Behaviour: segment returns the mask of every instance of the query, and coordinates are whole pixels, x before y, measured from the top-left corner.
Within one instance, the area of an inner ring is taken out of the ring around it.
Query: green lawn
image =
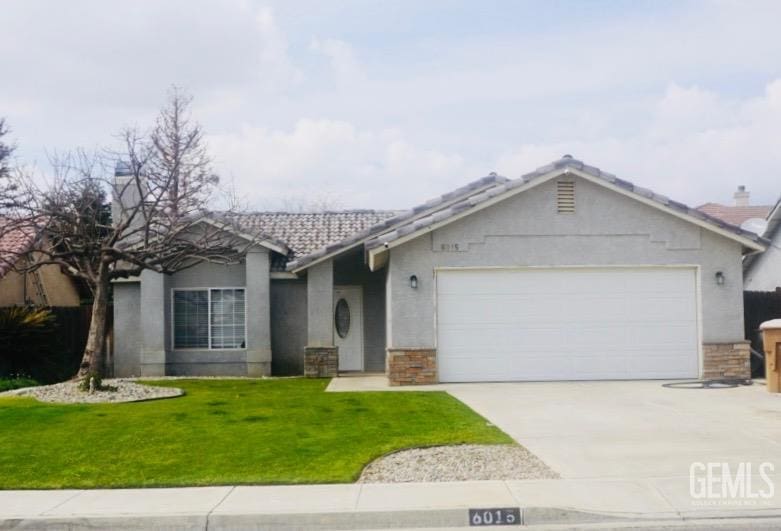
[[[243,484],[325,483],[354,481],[368,462],[383,454],[408,447],[464,443],[512,443],[510,438],[457,400],[442,392],[394,392],[324,393],[328,380],[273,379],[265,380],[186,380],[152,383],[184,388],[184,397],[139,403],[86,405],[51,405],[28,398],[0,398],[0,489],[43,488],[92,488]]]

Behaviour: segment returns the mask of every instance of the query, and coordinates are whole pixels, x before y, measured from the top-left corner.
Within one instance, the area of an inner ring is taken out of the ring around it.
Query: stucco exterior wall
[[[307,347],[325,347],[334,346],[332,313],[334,276],[333,271],[333,261],[328,260],[312,267],[307,271]]]
[[[272,375],[279,376],[300,375],[304,373],[304,351],[307,340],[307,289],[306,280],[273,280],[270,285],[271,325]]]
[[[18,305],[23,305],[26,303],[25,296],[25,276],[14,271],[9,271],[0,281],[0,307],[4,307]]]
[[[365,371],[384,371],[386,355],[386,338],[385,323],[386,319],[385,280],[386,270],[369,275],[363,287],[364,315],[364,341]]]
[[[168,318],[170,306],[167,301],[168,287],[170,280],[168,276],[146,270],[140,275],[140,326],[136,333],[140,336],[140,342],[139,376],[161,376],[166,374],[167,349],[168,341]],[[115,318],[123,318],[116,314]]]
[[[362,250],[339,258],[334,263],[334,285],[341,286],[357,285],[362,287],[363,315],[364,365],[365,371],[384,371],[385,367],[386,345],[385,322],[386,307],[385,296],[385,282],[386,270],[371,272],[365,264]]]
[[[0,307],[29,304],[68,307],[81,305],[79,294],[73,283],[72,279],[61,272],[58,266],[48,265],[40,268],[37,273],[44,296],[40,294],[33,281],[35,273],[21,274],[15,271],[10,271],[0,279]]]
[[[628,265],[700,265],[703,343],[714,343],[743,340],[743,285],[740,244],[585,180],[576,178],[576,214],[558,214],[556,210],[556,181],[549,182],[392,249],[388,267],[388,293],[393,295],[388,305],[388,348],[435,348],[435,269],[440,267],[493,266],[562,266],[585,265],[605,266]],[[715,281],[716,271],[723,271],[725,282],[721,287]],[[418,276],[418,289],[412,289],[408,283],[412,274]]]
[[[115,372],[116,376],[175,375],[246,375],[250,373],[269,374],[271,369],[271,347],[268,252],[251,252],[249,263],[228,266],[205,263],[169,276],[144,270],[140,282],[135,284],[115,283]],[[180,288],[217,288],[241,287],[246,289],[247,337],[247,349],[225,350],[176,350],[172,344],[172,290]],[[247,283],[247,268],[252,272],[252,282]]]
[[[184,270],[169,277],[165,291],[165,341],[167,353],[166,362],[166,373],[172,375],[247,375],[247,350],[178,350],[173,348],[172,341],[171,314],[172,290],[179,288],[195,288],[246,287],[245,264],[227,266],[218,264],[202,263],[192,268]],[[268,313],[268,306],[261,308],[247,296],[245,312],[250,315],[254,312]],[[249,347],[249,329],[247,335]]]
[[[751,291],[773,291],[781,287],[781,229],[779,229],[774,236],[771,244],[764,253],[756,257],[750,268],[746,273],[745,284],[745,289]]]
[[[49,306],[59,307],[60,306],[66,307],[79,306],[80,302],[79,294],[71,278],[61,272],[59,267],[55,265],[49,265],[41,268],[38,273],[42,283],[46,296],[46,301]],[[28,293],[33,292],[30,279],[31,275],[28,275]]]
[[[119,377],[126,377],[140,374],[140,362],[141,342],[140,325],[141,321],[140,300],[140,282],[119,282],[114,284],[113,289],[114,300],[113,304],[114,318],[114,376]]]

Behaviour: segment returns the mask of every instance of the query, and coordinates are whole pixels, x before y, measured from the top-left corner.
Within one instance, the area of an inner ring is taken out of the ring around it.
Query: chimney
[[[750,192],[746,191],[746,187],[743,185],[739,185],[737,190],[734,194],[735,206],[749,206],[750,202]]]
[[[112,192],[112,222],[115,227],[125,215],[139,203],[140,199],[140,194],[137,188],[134,175],[130,165],[122,161],[118,161],[115,167],[114,182]]]

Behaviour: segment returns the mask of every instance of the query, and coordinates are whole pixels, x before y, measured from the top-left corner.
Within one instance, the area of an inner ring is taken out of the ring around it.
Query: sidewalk
[[[464,527],[469,525],[468,508],[520,508],[523,525],[541,525],[664,521],[674,523],[714,518],[781,518],[781,498],[778,493],[770,500],[745,499],[714,505],[695,504],[689,494],[687,477],[636,480],[574,480],[481,481],[450,483],[307,485],[299,486],[255,486],[149,489],[34,491],[0,491],[0,529],[66,528],[71,529],[260,529],[301,528],[336,529]]]

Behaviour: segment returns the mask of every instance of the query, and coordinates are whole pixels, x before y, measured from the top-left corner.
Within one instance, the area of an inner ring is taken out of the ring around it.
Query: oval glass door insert
[[[340,298],[336,305],[334,319],[336,331],[340,338],[345,338],[349,332],[350,326],[350,310],[347,302],[344,298]]]

